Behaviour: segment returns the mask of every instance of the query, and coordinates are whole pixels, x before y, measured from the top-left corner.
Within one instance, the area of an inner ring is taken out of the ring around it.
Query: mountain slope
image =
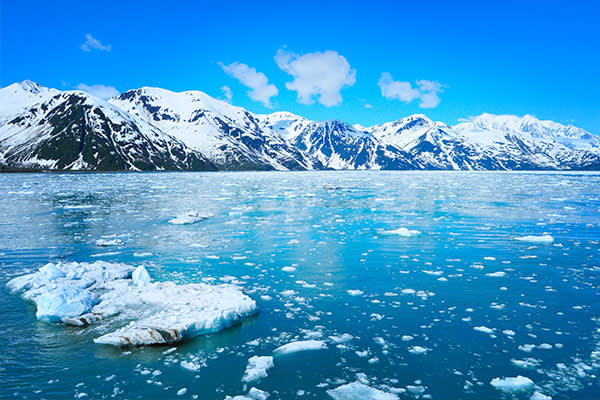
[[[263,129],[256,116],[243,109],[215,99],[199,91],[190,91],[177,93],[157,88],[143,88],[128,91],[110,100],[111,103],[148,124],[178,139],[189,148],[205,154],[215,165],[222,169],[288,169],[293,170],[318,169],[322,166],[290,144],[287,140],[269,129]]]
[[[2,107],[0,113],[0,165],[5,169],[107,170],[199,170],[214,169],[213,165],[199,153],[192,152],[179,142],[157,130],[141,129],[130,116],[110,104],[81,91],[62,92],[40,88],[36,85],[26,81],[0,90],[0,99],[11,98],[11,107]]]

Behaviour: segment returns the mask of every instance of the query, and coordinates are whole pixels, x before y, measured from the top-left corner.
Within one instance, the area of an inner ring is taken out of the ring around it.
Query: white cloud
[[[81,83],[76,86],[77,89],[85,91],[93,95],[102,99],[107,99],[118,95],[119,91],[115,88],[111,86],[107,86],[99,84],[92,85],[88,85]]]
[[[382,96],[388,99],[398,99],[406,103],[410,103],[414,100],[420,100],[419,108],[434,108],[438,106],[441,101],[438,94],[443,92],[443,85],[436,81],[418,80],[415,87],[409,82],[398,81],[394,81],[390,73],[384,71],[379,79],[378,86],[380,87]]]
[[[237,79],[244,85],[251,89],[248,93],[250,98],[256,101],[262,102],[265,107],[271,108],[272,106],[270,99],[278,94],[278,90],[275,85],[269,83],[265,74],[257,71],[245,64],[235,62],[229,65],[219,64],[227,74]]]
[[[318,102],[328,107],[337,105],[342,102],[341,89],[346,86],[353,86],[356,80],[356,70],[352,69],[346,58],[334,51],[317,52],[300,55],[283,50],[279,50],[274,58],[280,69],[293,76],[294,81],[286,83],[286,88],[297,92],[299,102],[303,104],[310,104],[314,102],[313,96],[318,96]]]
[[[226,86],[222,86],[221,91],[223,92],[223,96],[224,96],[227,102],[231,102],[233,94],[231,89],[230,87],[225,85]]]
[[[81,49],[84,51],[89,52],[93,50],[94,49],[102,51],[110,52],[111,50],[111,45],[103,45],[99,40],[95,38],[90,34],[86,34],[85,37],[86,37],[86,41],[81,45]]]

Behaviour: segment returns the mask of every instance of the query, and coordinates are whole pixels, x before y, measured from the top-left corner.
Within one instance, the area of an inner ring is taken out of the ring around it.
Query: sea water
[[[223,399],[227,396],[261,394],[254,387],[270,394],[270,399],[326,399],[361,385],[377,390],[354,392],[359,396],[387,394],[402,399],[546,399],[600,399],[600,175],[589,173],[393,172],[355,172],[0,174],[0,398],[55,399],[78,398],[103,399]],[[175,346],[122,348],[93,344],[101,327],[79,328],[35,320],[35,306],[4,290],[9,279],[34,271],[49,262],[99,260],[145,266],[153,280],[186,283],[235,283],[257,302],[259,314],[219,333],[203,336]],[[251,356],[271,357],[274,363],[256,380],[243,379]],[[274,350],[297,340],[313,344],[313,350],[287,352]],[[190,214],[192,223],[169,222]]]

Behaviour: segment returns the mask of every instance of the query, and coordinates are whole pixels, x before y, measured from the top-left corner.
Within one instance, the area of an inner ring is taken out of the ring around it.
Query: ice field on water
[[[600,399],[600,174],[587,173],[397,172],[360,172],[0,174],[0,194],[0,398],[55,399],[78,398],[101,399],[224,399],[229,396],[241,399],[532,399]],[[130,339],[135,344],[165,341],[165,345],[120,347]]]

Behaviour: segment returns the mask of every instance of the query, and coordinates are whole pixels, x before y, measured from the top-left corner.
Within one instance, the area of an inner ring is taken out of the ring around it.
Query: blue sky
[[[255,112],[288,111],[316,120],[334,118],[367,125],[393,120],[415,113],[423,113],[434,119],[450,123],[486,112],[501,114],[532,114],[540,118],[575,124],[600,135],[600,28],[600,6],[591,1],[514,1],[324,2],[195,2],[131,1],[109,2],[62,1],[2,2],[0,30],[0,77],[2,86],[27,78],[58,89],[104,85],[103,94],[145,86],[156,86],[178,91],[196,89],[222,99],[231,94],[231,102]]]

